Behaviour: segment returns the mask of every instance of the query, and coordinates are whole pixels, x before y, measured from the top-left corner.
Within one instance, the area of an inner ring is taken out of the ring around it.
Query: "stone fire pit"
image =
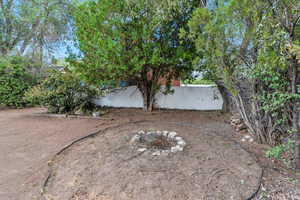
[[[151,156],[167,155],[170,153],[174,153],[183,151],[184,147],[186,146],[186,142],[175,132],[163,131],[158,131],[160,130],[154,131],[151,130],[147,131],[141,130],[133,136],[130,142],[132,145],[134,149],[135,149],[139,152],[143,152],[147,151],[151,153],[153,155]]]

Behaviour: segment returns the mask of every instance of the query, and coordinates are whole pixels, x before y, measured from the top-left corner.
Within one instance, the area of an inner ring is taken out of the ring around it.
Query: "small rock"
[[[177,144],[177,148],[179,151],[183,151],[183,147],[182,146],[178,146]]]
[[[182,147],[178,145],[176,145],[176,146],[171,148],[171,152],[174,153],[178,152],[179,151],[183,151],[183,147]]]
[[[172,153],[176,153],[177,152],[177,148],[175,147],[171,147],[171,151]]]
[[[245,142],[246,142],[246,139],[244,138],[240,141]]]
[[[160,151],[156,151],[151,154],[154,156],[159,156],[161,154]]]
[[[147,150],[146,148],[140,148],[136,151],[141,152],[143,152]]]
[[[170,153],[170,150],[164,150],[161,152],[166,154]]]
[[[254,140],[252,137],[249,141],[249,142],[253,142]]]
[[[182,140],[180,141],[178,141],[177,144],[183,147],[186,145],[186,142]]]
[[[146,133],[142,130],[138,132],[138,134],[142,134],[141,135]]]
[[[247,127],[244,123],[241,124],[237,125],[236,129],[238,129],[240,131],[248,128]]]
[[[100,116],[100,112],[93,112],[92,115],[94,117],[99,117]]]
[[[244,136],[245,139],[250,139],[252,137],[249,135]]]
[[[77,115],[83,115],[85,113],[81,110],[83,109],[78,109],[77,112],[76,110],[74,114]]]
[[[168,135],[169,138],[173,138],[178,134],[175,132],[170,132]]]
[[[232,122],[233,123],[237,125],[242,123],[244,122],[240,119],[233,119]]]
[[[140,141],[140,135],[134,135],[130,141],[131,145],[132,144],[138,141],[139,139]]]
[[[239,134],[247,134],[249,132],[245,129],[240,131],[239,130]]]

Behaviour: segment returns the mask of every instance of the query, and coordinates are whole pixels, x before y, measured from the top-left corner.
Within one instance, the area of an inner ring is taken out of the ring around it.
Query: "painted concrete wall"
[[[160,108],[173,109],[199,110],[222,110],[223,101],[221,96],[217,88],[213,86],[204,86],[186,85],[188,86],[174,87],[173,86],[174,92],[173,94],[165,95],[161,93],[157,94],[156,99],[156,107]],[[111,93],[102,98],[94,100],[97,105],[109,107],[134,108],[139,108],[143,107],[143,102],[141,94],[135,86],[132,86],[127,88],[121,89]]]

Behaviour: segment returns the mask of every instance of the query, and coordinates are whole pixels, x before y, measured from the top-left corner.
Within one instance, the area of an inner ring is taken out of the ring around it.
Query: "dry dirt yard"
[[[257,196],[251,199],[270,199],[275,200],[300,199],[299,178],[292,172],[275,166],[263,157],[265,146],[250,143],[240,143],[241,136],[234,132],[229,123],[229,117],[216,112],[176,111],[156,111],[152,113],[145,113],[141,110],[129,109],[110,109],[103,119],[83,119],[48,117],[42,117],[34,113],[45,112],[45,109],[36,109],[10,110],[0,110],[0,200],[32,200],[36,199],[69,200],[114,200],[139,199],[152,200],[167,199],[174,200],[226,199],[240,200],[249,199],[256,190],[261,182],[263,186]],[[177,132],[187,143],[183,151],[165,155],[153,156],[149,151],[139,152],[132,148],[131,137],[140,130],[165,130]],[[53,156],[64,147],[77,139],[95,132],[99,134],[76,143],[56,157]],[[50,176],[46,185],[42,187],[50,171]],[[262,168],[264,172],[262,177]]]
[[[39,194],[41,183],[47,173],[48,169],[47,162],[59,150],[65,145],[79,137],[83,136],[88,133],[99,129],[98,125],[100,121],[84,119],[64,119],[41,117],[34,116],[34,113],[45,112],[45,109],[25,109],[21,110],[4,110],[0,111],[0,200],[31,200]]]

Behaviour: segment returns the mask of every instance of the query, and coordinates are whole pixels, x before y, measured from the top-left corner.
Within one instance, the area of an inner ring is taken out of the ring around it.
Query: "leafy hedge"
[[[25,98],[33,104],[38,104],[47,107],[49,112],[54,113],[65,113],[72,114],[78,111],[85,113],[94,109],[95,105],[92,103],[92,99],[99,94],[98,89],[83,83],[79,77],[75,74],[68,70],[63,72],[55,70],[52,70],[49,75],[40,85],[36,86],[30,90],[26,93]]]
[[[27,60],[21,57],[9,57],[7,58],[0,58],[0,105],[9,107],[13,107],[20,108],[26,106],[28,102],[23,98],[26,91],[30,88],[36,83],[36,79],[26,70],[29,64]]]
[[[183,83],[186,84],[202,85],[214,85],[216,84],[212,81],[207,79],[186,79],[188,80],[184,80]]]

